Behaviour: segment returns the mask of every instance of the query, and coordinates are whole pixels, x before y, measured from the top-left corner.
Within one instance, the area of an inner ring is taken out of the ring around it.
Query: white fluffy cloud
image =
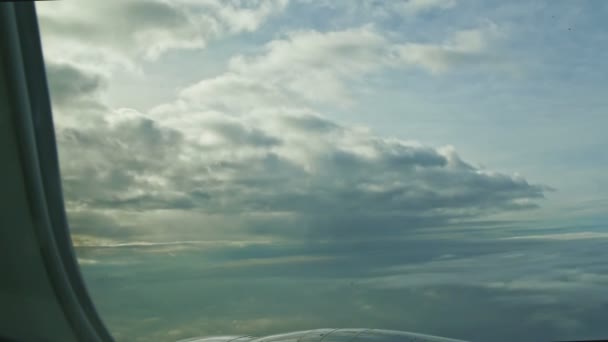
[[[45,46],[45,55],[51,60],[64,61],[106,68],[125,67],[136,71],[138,62],[143,59],[154,60],[167,51],[174,49],[193,49],[205,47],[208,41],[226,35],[255,30],[271,16],[282,11],[287,6],[287,0],[247,1],[173,1],[155,0],[146,2],[131,0],[124,1],[112,0],[110,1],[88,1],[86,5],[81,3],[76,6],[70,2],[38,5],[38,9]]]
[[[502,34],[495,25],[489,24],[480,28],[456,31],[445,42],[437,43],[396,42],[389,39],[372,25],[338,31],[323,32],[308,30],[290,32],[285,37],[268,42],[258,55],[239,55],[230,59],[227,72],[216,77],[202,80],[196,84],[188,87],[181,92],[181,99],[191,106],[243,111],[261,106],[282,106],[298,104],[323,104],[348,105],[353,103],[353,90],[360,86],[367,75],[383,72],[393,69],[421,68],[435,74],[458,68],[500,63],[500,59],[492,52],[492,45]]]
[[[297,96],[312,102],[322,102],[338,100],[344,100],[348,95],[347,82],[356,80],[367,73],[381,69],[385,66],[385,55],[389,42],[371,26],[325,33],[316,31],[301,31],[289,33],[284,39],[275,40],[266,44],[264,54],[252,57],[238,56],[230,60],[230,70],[236,73],[263,83],[278,86],[289,92],[289,96]]]
[[[448,39],[444,42],[437,44],[415,43],[407,43],[396,47],[395,50],[399,61],[406,64],[415,65],[427,70],[435,74],[447,71],[452,68],[465,66],[501,63],[501,59],[496,54],[492,53],[492,43],[504,35],[495,25],[490,24],[483,28],[464,30],[456,32]]]

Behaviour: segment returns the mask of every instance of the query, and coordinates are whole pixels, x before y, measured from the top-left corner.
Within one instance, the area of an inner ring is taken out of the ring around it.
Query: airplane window
[[[64,193],[73,244],[89,291],[102,318],[117,341],[173,341],[201,336],[264,336],[323,328],[329,341],[338,336],[386,336],[379,333],[337,328],[391,329],[477,341],[529,341],[607,337],[608,283],[608,167],[607,28],[608,2],[411,0],[407,1],[203,0],[89,1],[42,1],[36,3],[52,102]]]

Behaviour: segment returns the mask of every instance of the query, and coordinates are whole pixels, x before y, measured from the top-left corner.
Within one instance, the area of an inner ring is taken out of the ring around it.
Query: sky
[[[165,341],[202,335],[235,334],[258,335],[324,327],[357,327],[405,330],[470,340],[529,341],[608,336],[602,319],[608,310],[608,268],[600,262],[608,256],[608,156],[606,152],[608,115],[605,80],[608,76],[608,1],[507,1],[411,0],[407,1],[215,0],[78,1],[39,2],[37,6],[58,143],[63,184],[72,237],[89,290],[111,332],[120,341]]]

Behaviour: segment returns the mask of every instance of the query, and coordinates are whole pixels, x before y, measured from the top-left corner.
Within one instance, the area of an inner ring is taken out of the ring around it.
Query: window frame
[[[30,340],[34,335],[52,341],[64,338],[58,331],[71,330],[71,334],[76,340],[96,342],[114,341],[103,323],[88,293],[79,268],[72,243],[64,204],[51,106],[35,6],[33,1],[0,3],[0,81],[5,97],[0,114],[5,130],[15,133],[6,136],[5,154],[0,156],[4,163],[11,164],[2,173],[4,182],[17,184],[12,189],[24,189],[23,194],[25,201],[11,200],[9,191],[0,195],[5,197],[0,208],[3,224],[0,240],[4,243],[20,243],[31,248],[0,248],[0,257],[5,263],[2,267],[4,284],[0,287],[14,304],[4,308],[6,317],[15,317],[13,322],[4,322],[0,327],[0,336],[20,340]],[[39,320],[32,323],[24,322],[22,318],[38,314],[39,305],[53,312],[61,312],[63,316],[46,315],[44,324]],[[24,284],[24,278],[35,282],[36,293],[25,292],[20,285]],[[19,267],[21,260],[25,260],[41,268]],[[30,217],[20,216],[14,213],[27,213]],[[50,329],[56,326],[66,327],[70,329]],[[10,170],[22,170],[21,174]],[[10,289],[17,289],[13,295]]]

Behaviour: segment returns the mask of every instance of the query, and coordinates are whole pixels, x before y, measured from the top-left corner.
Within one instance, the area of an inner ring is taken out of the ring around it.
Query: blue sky
[[[605,255],[608,155],[605,151],[608,103],[605,82],[608,72],[607,2],[601,1],[459,1],[455,0],[361,1],[158,0],[91,2],[88,7],[61,1],[38,5],[48,76],[52,95],[68,214],[85,274],[104,281],[90,281],[94,297],[130,299],[129,288],[153,278],[160,282],[149,289],[150,298],[162,295],[180,303],[179,285],[194,290],[193,277],[213,276],[219,284],[235,277],[235,268],[253,285],[249,290],[253,302],[271,300],[267,288],[280,285],[299,293],[296,279],[319,282],[317,297],[323,299],[344,283],[357,282],[362,292],[347,300],[365,302],[350,323],[329,314],[326,321],[334,325],[364,324],[475,339],[543,339],[600,335],[604,331],[596,322],[607,271],[595,263]],[[191,320],[171,316],[184,338],[189,333],[267,333],[324,325],[315,318],[323,303],[313,301],[299,312],[293,308],[310,299],[293,296],[293,303],[265,312],[246,301],[238,310],[252,322],[236,326],[216,321],[195,329]],[[127,341],[135,337],[167,339],[168,325],[148,330],[141,299],[132,311],[101,303],[111,325]],[[495,306],[500,314],[487,319],[491,329],[474,330],[476,319],[447,323],[453,313],[469,310],[473,318]],[[386,296],[428,307],[427,316],[413,317],[407,306],[391,307]],[[208,309],[192,305],[184,309],[192,317],[208,314]],[[245,295],[219,286],[218,298]],[[154,308],[169,318],[170,299]],[[575,311],[573,296],[588,304]],[[282,321],[280,311],[302,319]],[[401,253],[413,245],[425,253]],[[512,333],[496,330],[502,323]],[[483,298],[468,299],[477,290]],[[425,322],[432,315],[438,323]],[[429,295],[435,288],[442,296]]]

